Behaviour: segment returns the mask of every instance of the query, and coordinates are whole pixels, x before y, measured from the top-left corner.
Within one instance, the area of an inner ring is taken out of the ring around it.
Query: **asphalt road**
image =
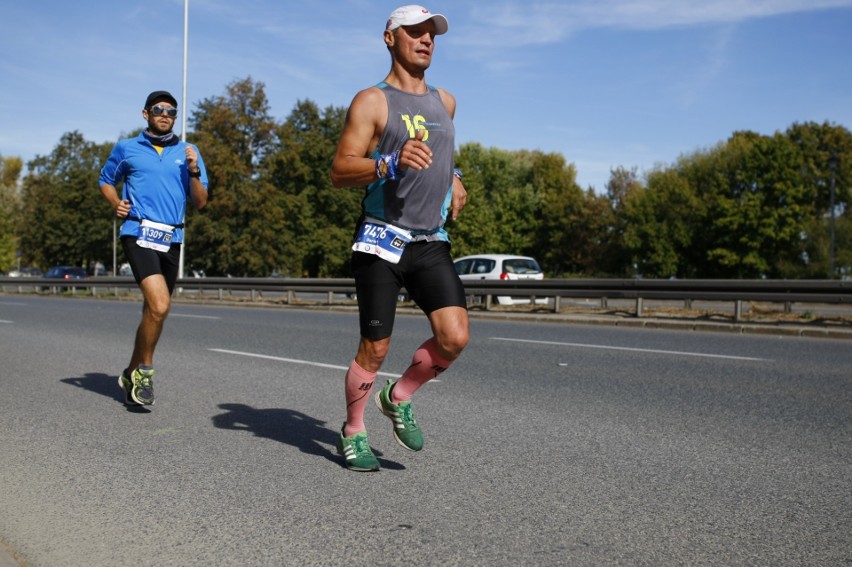
[[[371,405],[365,420],[383,469],[376,474],[346,471],[333,449],[344,414],[342,377],[357,344],[356,314],[292,309],[175,305],[157,353],[157,402],[151,411],[126,409],[115,380],[127,357],[141,306],[134,302],[6,296],[0,300],[0,543],[30,566],[209,565],[543,565],[848,565],[852,563],[852,354],[848,340],[739,335],[473,319],[471,344],[449,372],[416,393],[415,410],[427,442],[422,453],[407,452],[393,441],[388,420]],[[428,333],[425,317],[400,316],[385,372],[396,376]]]

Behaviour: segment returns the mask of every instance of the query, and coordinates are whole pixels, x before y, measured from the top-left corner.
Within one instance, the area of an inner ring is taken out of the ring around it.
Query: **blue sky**
[[[526,149],[560,153],[577,168],[579,185],[603,192],[612,167],[636,168],[640,175],[655,166],[672,164],[680,155],[710,148],[740,129],[770,134],[802,121],[830,122],[852,129],[852,0],[435,0],[424,5],[449,19],[449,33],[438,37],[428,80],[457,96],[457,144],[472,142],[508,150]],[[183,86],[184,0],[94,0],[75,2],[2,0],[0,7],[0,156],[21,156],[25,161],[51,152],[64,132],[77,130],[92,142],[110,142],[143,125],[140,112],[148,91],[169,89],[181,103]],[[310,99],[320,106],[347,106],[355,92],[384,78],[390,65],[381,37],[387,15],[401,3],[382,0],[189,0],[187,105],[191,110],[199,100],[224,94],[227,83],[249,77],[264,84],[272,115],[283,121],[298,100]]]

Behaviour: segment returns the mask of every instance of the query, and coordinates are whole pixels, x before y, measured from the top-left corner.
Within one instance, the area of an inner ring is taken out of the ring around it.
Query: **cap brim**
[[[433,14],[431,18],[434,22],[436,29],[436,35],[440,35],[445,34],[448,30],[448,21],[444,15],[438,14]]]

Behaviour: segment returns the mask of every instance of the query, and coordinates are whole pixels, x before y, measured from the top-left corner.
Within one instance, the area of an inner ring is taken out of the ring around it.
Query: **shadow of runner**
[[[118,383],[118,375],[109,375],[101,373],[87,373],[84,377],[79,377],[60,379],[61,382],[93,392],[115,400],[123,406],[128,412],[135,413],[150,413],[151,411],[147,407],[138,405],[125,405],[125,395]]]
[[[298,411],[286,409],[258,409],[242,404],[226,404],[217,406],[227,412],[213,417],[212,422],[216,428],[248,431],[255,435],[293,446],[305,453],[319,456],[343,466],[343,458],[337,454],[336,450],[339,432],[325,427],[326,422],[316,419]],[[382,468],[402,470],[404,467],[398,463],[379,458]],[[382,453],[374,449],[377,459]]]

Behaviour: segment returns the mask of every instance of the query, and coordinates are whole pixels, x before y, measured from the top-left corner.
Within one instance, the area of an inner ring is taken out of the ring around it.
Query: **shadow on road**
[[[286,409],[258,409],[242,404],[221,404],[217,406],[227,412],[214,416],[212,420],[215,427],[225,429],[248,431],[258,436],[293,446],[305,453],[319,456],[343,466],[343,460],[333,448],[337,445],[339,432],[325,427],[326,422],[316,419],[298,411]],[[373,449],[383,468],[400,470],[405,468],[398,463],[379,458],[382,453]]]
[[[125,405],[125,395],[118,384],[118,376],[99,373],[87,373],[84,377],[79,377],[60,379],[61,382],[87,390],[114,400],[121,404],[128,412],[135,413],[150,413],[149,409],[143,406],[135,405]]]

